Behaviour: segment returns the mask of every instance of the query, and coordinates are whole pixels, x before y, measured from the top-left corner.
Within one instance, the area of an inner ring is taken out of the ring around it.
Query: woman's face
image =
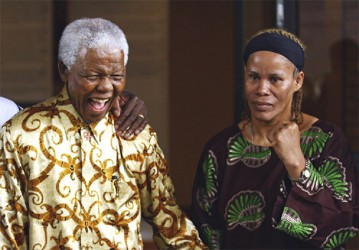
[[[69,70],[60,68],[60,74],[63,80],[67,82],[67,86],[71,102],[83,119],[87,122],[93,122],[101,120],[111,108],[116,96],[122,92],[125,86],[126,80],[126,69],[124,63],[124,54],[122,50],[118,49],[112,49],[105,47],[104,48],[90,49],[81,52],[73,67]]]
[[[293,93],[300,89],[303,83],[304,73],[301,71],[295,78],[294,73],[295,67],[293,63],[289,61],[286,57],[276,53],[267,51],[258,51],[249,56],[245,70],[245,94],[251,114],[251,118],[266,122],[274,123],[281,120],[289,120],[291,117],[291,106],[293,95]]]

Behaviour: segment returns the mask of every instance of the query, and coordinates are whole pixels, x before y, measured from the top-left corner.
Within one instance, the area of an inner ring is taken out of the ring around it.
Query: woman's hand
[[[148,111],[144,101],[139,98],[135,95],[129,92],[125,91],[121,93],[121,95],[117,97],[112,108],[112,112],[116,118],[115,125],[116,131],[118,136],[128,139],[139,134],[146,126],[148,123],[147,119]]]
[[[289,177],[296,180],[300,177],[302,171],[305,167],[305,159],[300,146],[300,131],[298,126],[296,123],[287,121],[289,122],[283,122],[276,125],[267,138],[272,145],[274,149],[278,156],[284,164],[288,172]]]

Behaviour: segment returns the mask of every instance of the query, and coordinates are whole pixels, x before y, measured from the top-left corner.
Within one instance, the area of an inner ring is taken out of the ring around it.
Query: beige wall
[[[177,1],[171,3],[170,36],[170,93],[170,146],[171,154],[170,163],[172,176],[177,192],[178,202],[186,208],[190,203],[193,180],[200,154],[206,142],[216,133],[233,123],[234,111],[234,15],[233,2],[227,1],[197,1],[193,2]]]
[[[6,1],[0,1],[0,30],[1,34],[0,39],[0,95],[22,103],[42,101],[50,96],[52,92],[52,21],[52,4],[48,1]]]

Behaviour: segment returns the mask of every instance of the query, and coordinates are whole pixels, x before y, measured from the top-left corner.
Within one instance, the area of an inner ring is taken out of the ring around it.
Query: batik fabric
[[[192,223],[175,202],[174,190],[163,154],[158,144],[155,131],[148,125],[135,139],[129,140],[119,139],[116,135],[113,117],[109,114],[97,123],[85,124],[70,102],[66,88],[61,94],[42,103],[25,109],[4,125],[1,135],[0,152],[0,249],[144,249],[140,230],[141,218],[147,220],[154,228],[154,237],[160,248],[183,249],[199,249],[204,248]]]

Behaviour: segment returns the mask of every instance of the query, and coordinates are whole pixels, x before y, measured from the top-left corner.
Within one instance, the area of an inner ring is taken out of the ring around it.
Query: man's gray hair
[[[97,48],[104,46],[108,46],[121,49],[124,53],[124,63],[126,66],[128,59],[128,44],[125,36],[122,30],[115,24],[107,20],[100,18],[83,18],[74,21],[68,25],[63,32],[59,44],[58,60],[64,63],[64,64],[69,70],[75,64],[80,52],[82,49]]]

